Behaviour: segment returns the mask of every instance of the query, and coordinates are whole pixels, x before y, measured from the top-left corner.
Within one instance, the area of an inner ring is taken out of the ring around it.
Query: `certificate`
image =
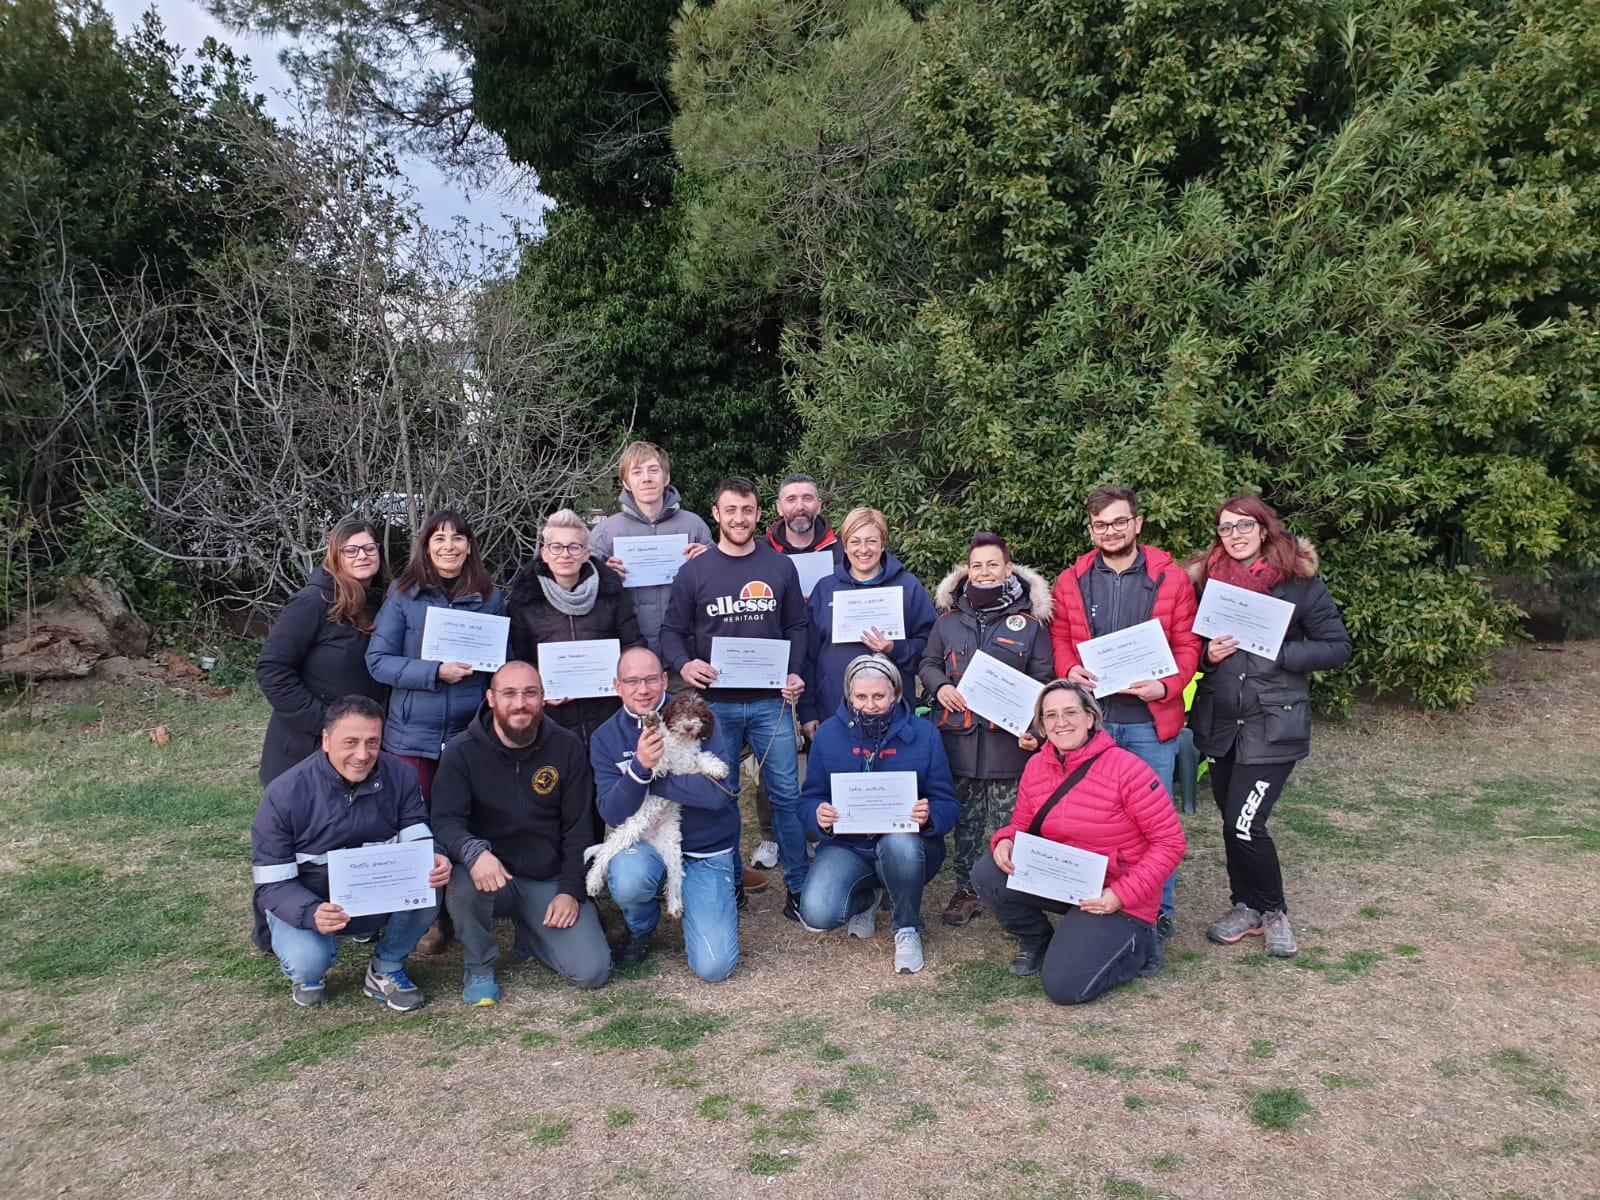
[[[1207,582],[1199,604],[1193,630],[1205,638],[1232,635],[1245,651],[1276,660],[1295,609],[1294,603],[1215,580]]]
[[[833,573],[836,561],[832,551],[818,551],[807,553],[789,555],[789,561],[795,566],[800,582],[802,594],[808,598],[818,581]]]
[[[852,643],[861,641],[863,633],[875,628],[887,639],[898,641],[904,639],[904,587],[897,585],[887,587],[844,589],[835,592],[832,599],[832,630],[831,639],[833,643]]]
[[[619,639],[596,639],[592,640],[541,643],[538,647],[538,665],[547,699],[571,699],[612,696],[616,695],[614,681],[621,653]]]
[[[711,688],[781,689],[786,685],[792,644],[786,639],[745,638],[713,636],[710,664],[719,674]]]
[[[920,826],[910,817],[917,800],[917,774],[911,770],[877,772],[835,773],[830,775],[831,803],[839,814],[833,829],[834,834],[879,834],[901,832],[917,832]]]
[[[1135,682],[1160,679],[1177,674],[1178,670],[1159,620],[1151,619],[1112,634],[1078,643],[1077,647],[1084,668],[1098,678],[1093,695],[1098,699],[1124,690]]]
[[[469,663],[475,670],[493,672],[505,664],[510,622],[509,617],[434,606],[427,608],[419,657],[428,661]]]
[[[435,904],[435,892],[426,882],[433,867],[434,844],[430,837],[416,840],[329,851],[328,857],[329,900],[353,917],[425,908]]]
[[[1027,732],[1033,720],[1036,703],[1046,685],[979,650],[974,654],[956,689],[976,714],[1017,735]]]
[[[666,534],[650,536],[623,536],[614,538],[613,552],[626,568],[625,588],[632,588],[670,584],[685,561],[684,554],[688,544],[688,536],[684,534]]]
[[[1014,872],[1007,880],[1007,888],[1071,904],[1098,897],[1103,890],[1107,856],[1077,848],[1023,832],[1015,834],[1012,852]]]

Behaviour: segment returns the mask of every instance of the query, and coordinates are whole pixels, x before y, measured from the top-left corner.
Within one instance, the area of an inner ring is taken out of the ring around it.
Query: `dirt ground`
[[[294,1010],[272,966],[246,946],[248,788],[266,712],[258,699],[162,701],[57,687],[7,729],[0,758],[0,1074],[9,1100],[0,1189],[5,1196],[498,1196],[1279,1197],[1575,1197],[1600,1195],[1600,914],[1590,895],[1600,860],[1600,643],[1504,651],[1479,703],[1467,714],[1426,714],[1379,702],[1318,724],[1313,757],[1299,769],[1274,820],[1303,954],[1290,963],[1204,942],[1204,924],[1228,904],[1219,830],[1204,780],[1179,886],[1178,928],[1164,973],[1078,1009],[1058,1008],[1004,971],[1013,949],[987,916],[955,931],[936,922],[953,884],[942,875],[925,899],[927,971],[896,977],[888,929],[867,943],[808,933],[782,918],[779,885],[754,898],[741,927],[742,965],[726,984],[704,985],[688,972],[671,924],[652,965],[593,994],[557,986],[539,966],[501,964],[502,1005],[473,1011],[459,1004],[460,950],[412,964],[432,1003],[421,1014],[393,1015],[358,996],[366,948],[346,949],[321,1010]],[[89,809],[85,780],[127,787],[161,814],[164,787],[232,789],[233,809],[124,827],[116,809]],[[149,956],[128,960],[114,908],[87,930],[47,886],[62,863],[81,865],[85,888],[130,889]],[[39,957],[54,937],[107,965],[53,980]],[[147,735],[160,722],[184,757],[165,766]],[[158,893],[169,887],[191,899],[164,911]],[[196,717],[203,704],[230,706],[221,719]]]

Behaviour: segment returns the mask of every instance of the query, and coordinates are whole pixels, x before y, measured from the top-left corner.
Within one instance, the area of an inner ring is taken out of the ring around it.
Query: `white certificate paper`
[[[1099,896],[1103,890],[1107,856],[1077,848],[1023,832],[1015,834],[1012,852],[1014,872],[1007,880],[1007,888],[1071,904]]]
[[[1215,580],[1207,582],[1199,604],[1193,631],[1207,639],[1231,634],[1247,652],[1276,660],[1295,609],[1294,603]]]
[[[957,686],[957,690],[976,714],[1017,735],[1027,732],[1032,722],[1037,701],[1046,685],[979,650],[975,654]]]
[[[494,672],[505,664],[510,621],[509,617],[441,607],[429,607],[426,614],[419,658],[427,661],[467,663],[479,671]]]
[[[1097,699],[1124,690],[1135,682],[1160,679],[1177,674],[1178,669],[1159,621],[1154,618],[1112,634],[1082,642],[1077,646],[1084,668],[1097,677],[1094,694]]]
[[[790,562],[795,566],[800,582],[802,594],[808,598],[818,581],[833,573],[836,561],[832,551],[818,551],[787,556]]]
[[[352,917],[396,912],[429,907],[435,903],[435,892],[426,882],[433,867],[434,842],[429,838],[330,851],[328,855],[329,900]]]
[[[875,628],[886,638],[896,641],[905,639],[904,616],[904,586],[897,585],[888,587],[841,589],[835,592],[832,599],[832,628],[831,639],[833,643],[861,642],[863,633]]]
[[[547,699],[572,699],[611,696],[616,695],[614,681],[621,653],[619,639],[597,639],[593,640],[540,643],[538,647],[538,665]]]
[[[614,539],[613,554],[622,561],[626,570],[625,588],[632,588],[670,584],[685,561],[684,553],[688,544],[688,536],[683,533],[647,536],[621,536]]]
[[[719,673],[711,688],[781,689],[785,686],[788,674],[791,645],[788,640],[713,636],[710,665]]]
[[[900,832],[917,832],[919,827],[910,814],[917,801],[917,773],[908,771],[836,773],[830,775],[831,803],[839,815],[832,831],[837,834],[880,834]]]

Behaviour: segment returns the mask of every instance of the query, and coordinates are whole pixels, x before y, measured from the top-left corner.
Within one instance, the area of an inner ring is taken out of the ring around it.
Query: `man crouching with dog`
[[[668,759],[668,739],[686,728],[697,727],[705,750],[716,753],[719,739],[708,709],[696,696],[673,700],[675,706],[700,706],[663,713],[667,675],[655,652],[636,647],[621,654],[615,685],[624,706],[593,735],[590,748],[600,815],[615,830],[603,848],[606,883],[625,920],[627,931],[612,953],[617,966],[637,965],[648,958],[662,910],[659,895],[670,874],[660,846],[681,859],[681,880],[674,878],[681,901],[683,932],[689,967],[703,980],[719,983],[730,975],[739,962],[736,888],[743,867],[738,857],[740,830],[737,787],[706,774],[677,772],[678,758]],[[635,842],[636,816],[652,796],[666,801],[672,817],[664,838],[644,829]]]

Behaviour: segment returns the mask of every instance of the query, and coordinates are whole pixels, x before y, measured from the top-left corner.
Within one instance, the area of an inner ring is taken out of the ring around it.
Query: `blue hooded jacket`
[[[892,554],[884,553],[882,575],[867,583],[852,577],[848,560],[837,563],[832,574],[818,581],[806,603],[810,625],[803,677],[806,687],[797,709],[800,722],[819,721],[838,710],[844,698],[842,690],[843,674],[851,659],[871,652],[862,642],[835,643],[831,640],[834,596],[841,591],[899,586],[903,588],[903,609],[906,637],[895,642],[889,656],[909,686],[914,687],[919,663],[938,615],[926,588]]]

